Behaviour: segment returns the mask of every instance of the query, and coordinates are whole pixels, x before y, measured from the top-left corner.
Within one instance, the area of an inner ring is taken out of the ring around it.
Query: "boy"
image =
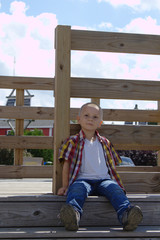
[[[124,188],[120,178],[114,166],[121,162],[121,160],[109,140],[99,135],[97,129],[102,125],[102,109],[96,103],[87,103],[81,107],[78,118],[78,122],[81,127],[81,131],[76,135],[69,137],[63,144],[60,149],[59,160],[64,162],[62,174],[62,182],[63,186],[58,190],[58,195],[67,195],[66,204],[60,209],[60,217],[66,229],[72,231],[78,231],[80,218],[83,212],[83,205],[88,195],[99,195],[104,196],[109,200],[116,211],[118,219],[122,225],[124,230],[129,231],[136,229],[138,225],[142,220],[143,216],[141,210],[138,206],[131,206],[129,201],[125,194]]]

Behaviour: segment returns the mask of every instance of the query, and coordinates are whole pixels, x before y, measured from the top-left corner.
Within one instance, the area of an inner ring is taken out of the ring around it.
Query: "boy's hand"
[[[67,191],[68,188],[64,187],[61,187],[58,191],[58,193],[56,193],[60,196],[62,196],[66,195]]]

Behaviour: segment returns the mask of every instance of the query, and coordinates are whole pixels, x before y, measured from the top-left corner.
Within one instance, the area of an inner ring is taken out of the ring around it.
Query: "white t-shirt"
[[[101,143],[99,142],[97,138],[96,139],[95,141],[90,141],[86,139],[85,138],[84,150],[83,148],[82,159],[82,164],[78,175],[78,179],[110,179],[110,175],[109,175],[107,166],[105,160],[103,151]]]

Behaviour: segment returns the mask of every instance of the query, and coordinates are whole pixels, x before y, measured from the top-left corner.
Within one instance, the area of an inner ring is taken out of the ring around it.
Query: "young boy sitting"
[[[122,161],[114,149],[110,141],[104,137],[100,136],[97,130],[101,125],[103,116],[102,109],[97,104],[91,103],[87,103],[81,107],[78,118],[78,122],[81,127],[81,131],[77,134],[68,138],[63,144],[60,149],[59,160],[64,162],[62,174],[62,182],[63,186],[58,190],[58,195],[67,195],[66,204],[60,209],[60,218],[66,229],[72,231],[77,231],[79,227],[79,222],[83,212],[83,206],[86,198],[90,195],[98,195],[105,196],[110,202],[116,211],[118,219],[122,225],[124,230],[129,231],[135,230],[140,222],[142,221],[143,216],[139,206],[131,206],[131,205],[127,197],[121,180],[116,170],[115,166]]]

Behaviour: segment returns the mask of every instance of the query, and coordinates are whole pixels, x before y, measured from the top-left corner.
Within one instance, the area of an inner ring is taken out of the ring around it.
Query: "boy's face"
[[[82,109],[80,116],[78,116],[78,122],[81,126],[82,130],[93,131],[94,131],[99,127],[101,126],[102,120],[100,115],[100,111],[98,107],[96,105],[92,104],[86,106],[85,105]]]

